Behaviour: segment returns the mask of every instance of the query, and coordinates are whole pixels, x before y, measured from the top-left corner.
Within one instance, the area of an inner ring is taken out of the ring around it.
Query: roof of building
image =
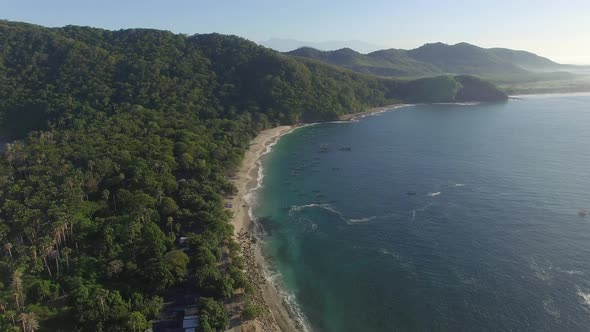
[[[186,329],[194,328],[198,327],[199,323],[199,317],[197,316],[185,316],[183,322],[182,326],[185,330],[186,332]]]

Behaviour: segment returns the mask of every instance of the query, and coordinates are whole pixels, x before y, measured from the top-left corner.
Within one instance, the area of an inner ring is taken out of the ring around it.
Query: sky
[[[531,51],[560,62],[590,64],[590,44],[587,39],[590,32],[590,0],[470,0],[408,0],[402,1],[390,0],[340,1],[326,0],[170,0],[164,1],[142,0],[0,0],[0,18],[15,21],[22,21],[51,27],[71,24],[113,29],[144,27],[163,29],[186,34],[217,32],[238,35],[257,42],[273,38],[283,38],[314,42],[346,40],[359,40],[385,48],[414,48],[429,42],[459,43],[466,42],[485,47],[503,47]]]

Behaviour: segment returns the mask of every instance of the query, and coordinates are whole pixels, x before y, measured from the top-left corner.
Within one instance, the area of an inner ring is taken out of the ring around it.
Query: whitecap
[[[289,211],[289,215],[292,216],[296,213],[306,209],[310,209],[314,208],[323,209],[332,213],[336,215],[344,222],[349,225],[360,224],[369,222],[378,218],[378,216],[374,216],[358,218],[347,218],[339,211],[331,205],[326,203],[321,204],[319,203],[313,203],[304,205],[296,206],[292,206]]]
[[[428,196],[435,197],[440,195],[442,193],[440,192],[432,192],[434,193],[429,193]]]
[[[290,214],[301,211],[305,209],[315,208],[319,208],[327,210],[336,214],[341,215],[341,213],[334,208],[329,204],[324,204],[312,203],[310,204],[303,205],[297,206],[292,206],[290,209]]]
[[[557,271],[563,273],[570,275],[583,275],[584,273],[583,271],[575,270],[565,270],[560,268],[556,268]]]
[[[388,250],[389,249],[381,248],[377,250],[382,254],[389,256],[391,256],[398,260],[400,260],[400,256],[397,252]]]
[[[350,224],[365,223],[373,220],[377,218],[377,216],[369,216],[371,217],[357,218],[352,218],[348,219],[348,223]]]
[[[586,305],[584,306],[590,307],[590,293],[588,292],[582,291],[578,286],[577,289],[577,295],[580,296],[582,304]]]

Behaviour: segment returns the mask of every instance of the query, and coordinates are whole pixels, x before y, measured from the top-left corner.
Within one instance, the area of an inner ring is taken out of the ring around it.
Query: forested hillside
[[[198,286],[202,304],[201,331],[220,330],[228,323],[219,301],[233,297],[236,291],[249,289],[232,231],[223,198],[236,192],[228,178],[238,166],[251,138],[261,129],[281,124],[335,119],[341,114],[399,101],[503,100],[507,97],[490,84],[470,88],[471,81],[447,76],[421,81],[394,81],[355,73],[316,62],[288,57],[237,37],[214,34],[186,36],[163,31],[139,29],[112,31],[82,27],[46,28],[27,24],[0,21],[0,112],[3,138],[20,139],[4,146],[0,174],[0,330],[85,331],[143,331],[162,306],[162,291],[185,282]],[[180,236],[187,238],[184,250],[178,245]],[[484,88],[485,94],[467,93]]]
[[[529,52],[498,48],[487,49],[466,43],[460,43],[453,45],[449,45],[442,43],[430,43],[415,49],[408,50],[394,49],[381,50],[366,54],[362,54],[350,49],[343,49],[332,51],[320,51],[307,47],[303,47],[285,54],[312,59],[339,66],[363,73],[367,73],[385,77],[408,78],[430,77],[443,74],[460,75],[476,75],[482,78],[496,82],[524,82],[572,78],[582,67],[563,65],[554,62],[548,59]]]

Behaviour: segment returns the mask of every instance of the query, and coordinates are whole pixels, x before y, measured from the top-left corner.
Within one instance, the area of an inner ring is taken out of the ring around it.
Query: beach
[[[256,216],[262,218],[269,235],[264,237],[263,253],[281,290],[289,291],[311,328],[323,331],[356,331],[377,332],[392,330],[473,330],[491,329],[512,330],[585,330],[589,320],[590,264],[586,258],[590,236],[588,182],[586,166],[590,159],[588,125],[588,95],[538,96],[504,103],[419,104],[360,118],[352,123],[313,125],[284,136],[263,161],[264,173],[263,188],[258,190]]]
[[[254,301],[268,308],[269,313],[235,327],[230,330],[235,332],[242,331],[305,331],[299,319],[285,300],[277,286],[266,279],[265,274],[265,261],[256,235],[255,226],[251,212],[251,206],[254,193],[261,185],[261,157],[270,151],[271,147],[284,135],[300,127],[294,126],[280,126],[275,128],[264,130],[252,140],[239,169],[232,180],[238,191],[230,202],[233,215],[232,224],[234,228],[234,237],[241,247],[246,267],[246,273],[255,290],[253,297]],[[341,116],[340,121],[351,121],[358,117],[382,112],[401,105],[394,105],[372,108],[366,111],[348,114]]]
[[[275,128],[264,130],[252,141],[248,150],[245,155],[241,166],[234,179],[238,192],[231,201],[233,216],[234,235],[236,240],[241,246],[246,268],[246,273],[255,290],[253,297],[254,301],[268,308],[269,312],[251,321],[245,322],[239,326],[235,327],[230,331],[299,331],[296,321],[283,301],[277,288],[264,277],[265,263],[257,239],[254,234],[254,223],[250,214],[251,202],[249,200],[253,193],[260,185],[259,180],[262,156],[270,151],[270,147],[282,136],[296,128],[292,126],[280,126]]]

